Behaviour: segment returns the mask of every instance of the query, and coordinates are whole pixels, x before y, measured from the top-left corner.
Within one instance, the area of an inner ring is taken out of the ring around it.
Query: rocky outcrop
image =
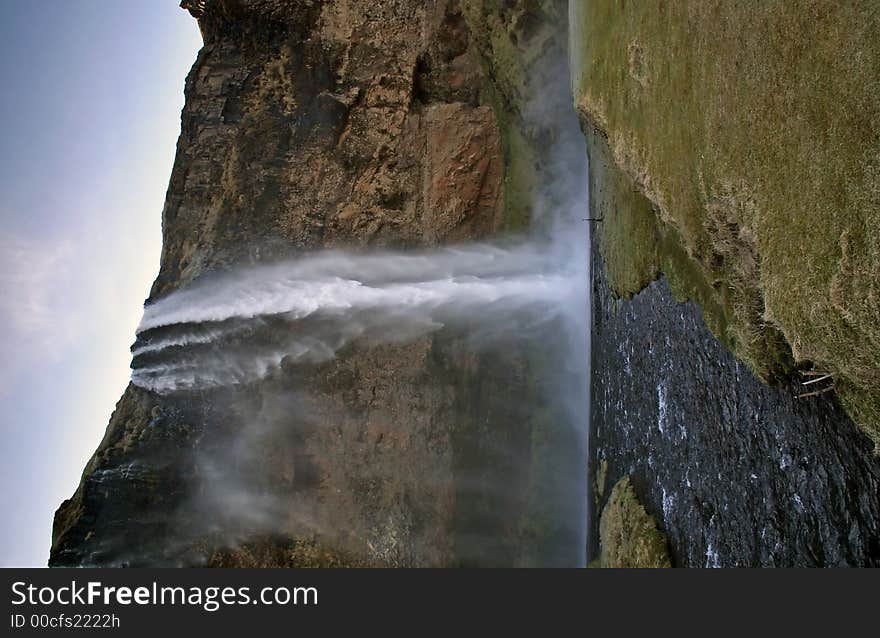
[[[645,510],[641,504],[629,478],[625,476],[615,484],[602,512],[599,526],[600,532],[600,555],[591,566],[605,568],[663,568],[671,566],[665,535],[659,530],[655,521]]]
[[[353,345],[329,363],[289,366],[261,383],[231,389],[159,396],[131,385],[116,407],[103,441],[85,469],[80,486],[56,513],[50,565],[210,565],[231,566],[565,564],[582,553],[582,541],[569,529],[558,494],[548,494],[548,448],[572,449],[569,441],[544,434],[553,409],[538,415],[523,401],[546,402],[545,390],[530,377],[531,355],[514,338],[478,353],[455,335],[443,332],[408,344],[380,346]],[[187,79],[181,134],[164,209],[162,267],[150,294],[151,300],[235,264],[263,262],[321,248],[419,247],[483,237],[528,224],[528,206],[510,201],[512,135],[528,148],[530,135],[518,130],[521,108],[497,86],[473,28],[458,0],[305,1],[211,0],[188,7],[198,19],[205,43]],[[504,28],[493,36],[497,43],[516,34]]]

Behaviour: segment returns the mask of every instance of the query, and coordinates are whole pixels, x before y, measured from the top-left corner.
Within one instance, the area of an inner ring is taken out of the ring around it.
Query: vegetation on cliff
[[[566,0],[519,0],[512,2],[497,0],[460,0],[461,8],[486,71],[486,93],[495,113],[501,131],[506,172],[504,186],[505,204],[504,229],[510,231],[525,231],[533,221],[534,206],[551,180],[547,173],[552,163],[555,130],[559,123],[559,114],[571,110],[571,95],[567,83],[560,80],[560,73],[567,75],[568,46],[563,36],[567,27]],[[553,117],[537,117],[539,111]]]
[[[698,300],[713,332],[766,381],[787,374],[796,363],[834,374],[834,389],[856,422],[880,444],[880,77],[880,10],[874,2],[832,3],[808,0],[755,3],[705,2],[646,3],[588,0],[575,3],[574,37],[578,45],[577,106],[586,120],[606,136],[613,162],[607,167],[612,180],[621,180],[617,204],[599,227],[608,274],[619,295],[631,295],[664,271],[678,294]]]

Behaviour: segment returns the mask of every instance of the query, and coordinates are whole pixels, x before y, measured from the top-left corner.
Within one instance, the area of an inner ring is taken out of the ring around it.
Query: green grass
[[[504,185],[504,213],[500,231],[510,233],[522,232],[528,229],[532,219],[534,196],[539,187],[538,176],[535,170],[536,152],[532,143],[524,134],[520,115],[504,106],[504,100],[490,83],[485,90],[498,120],[504,157],[505,172]]]
[[[834,373],[836,393],[855,420],[880,444],[880,4],[872,1],[769,0],[765,2],[583,0],[576,4],[574,27],[581,67],[575,80],[578,106],[586,118],[606,132],[613,162],[654,206],[649,219],[642,204],[605,221],[603,250],[614,285],[621,294],[632,294],[659,269],[675,280],[679,293],[698,298],[711,329],[765,380],[785,374],[794,361]]]

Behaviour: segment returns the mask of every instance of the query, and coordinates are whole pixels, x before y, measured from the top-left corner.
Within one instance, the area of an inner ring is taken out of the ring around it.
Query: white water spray
[[[324,250],[292,261],[238,269],[195,283],[148,306],[138,331],[138,343],[134,346],[133,383],[159,393],[254,382],[278,369],[283,362],[320,362],[334,357],[338,351],[356,339],[372,344],[409,341],[445,327],[464,329],[481,338],[527,332],[565,313],[565,302],[576,297],[584,282],[563,262],[555,244],[535,242],[508,246],[476,244],[403,254],[387,252],[360,254]],[[268,344],[261,337],[269,326],[273,331]]]

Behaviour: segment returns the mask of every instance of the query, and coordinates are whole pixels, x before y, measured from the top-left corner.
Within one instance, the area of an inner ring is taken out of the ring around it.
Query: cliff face
[[[115,409],[103,441],[86,468],[78,490],[56,513],[50,565],[410,565],[562,563],[582,551],[553,496],[543,499],[541,451],[570,444],[540,436],[545,425],[521,397],[540,402],[543,390],[530,379],[530,354],[512,340],[476,354],[454,334],[442,333],[400,345],[350,347],[331,363],[291,366],[261,383],[226,390],[162,396],[130,385]],[[151,291],[151,300],[234,264],[263,262],[326,247],[418,247],[483,237],[527,223],[528,205],[506,196],[514,167],[509,150],[514,136],[526,147],[536,146],[507,87],[496,85],[484,56],[489,35],[475,32],[467,17],[492,15],[492,22],[513,53],[535,46],[534,36],[518,46],[516,20],[530,10],[447,0],[316,1],[212,0],[194,6],[205,43],[186,81],[182,129],[163,214],[164,241],[160,273]],[[565,48],[542,47],[559,58]]]
[[[498,125],[491,107],[482,102],[484,78],[460,11],[443,3],[400,2],[372,3],[351,2],[209,2],[201,22],[205,43],[187,82],[180,143],[163,219],[165,240],[161,272],[152,293],[157,296],[223,264],[267,258],[276,253],[343,245],[423,245],[489,234],[501,223],[503,166]]]

